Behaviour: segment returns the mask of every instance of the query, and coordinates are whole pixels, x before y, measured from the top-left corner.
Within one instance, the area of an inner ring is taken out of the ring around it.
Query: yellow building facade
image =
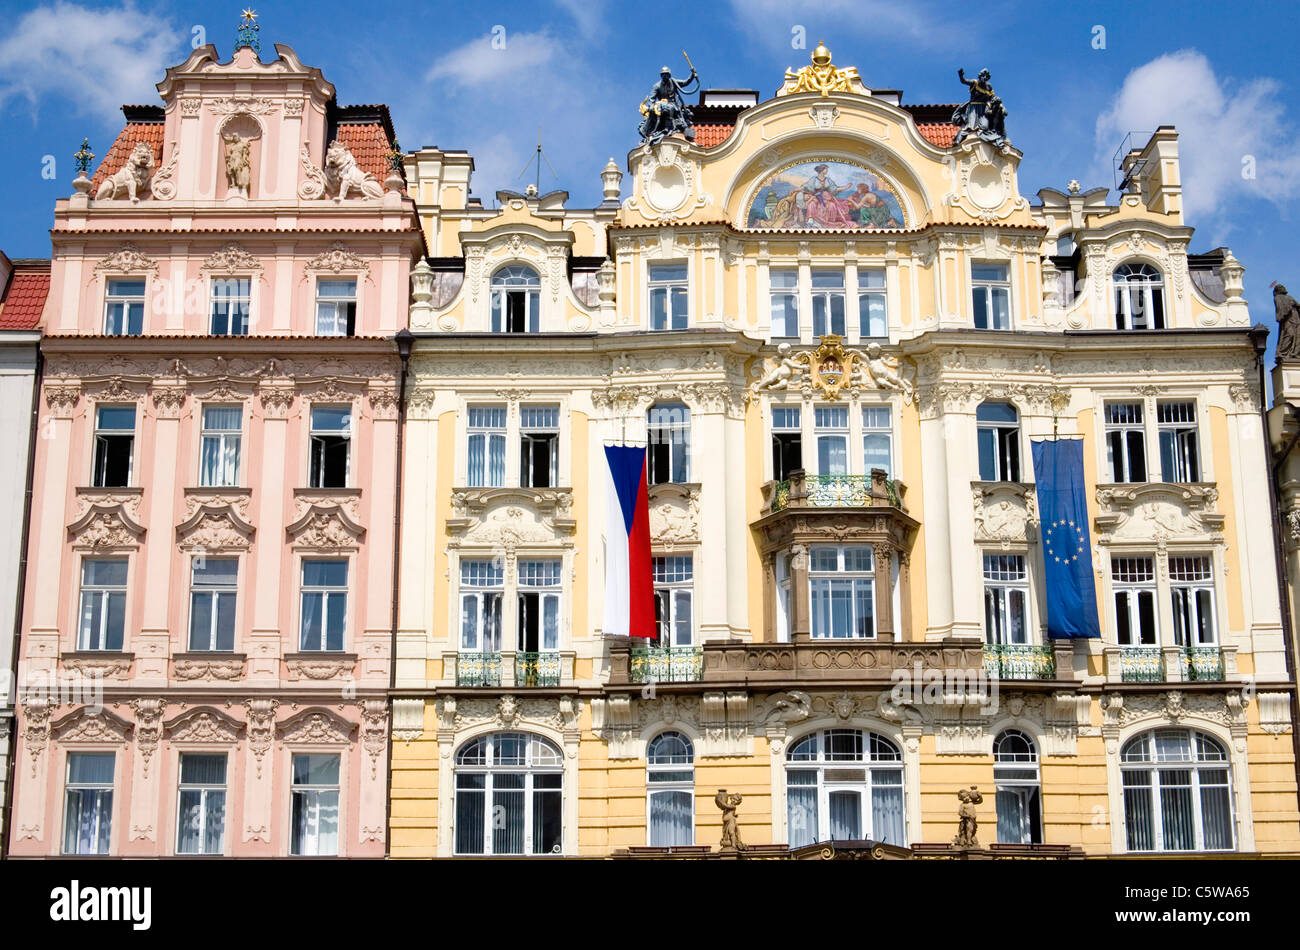
[[[604,201],[594,209],[568,209],[566,193],[499,193],[496,209],[469,198],[470,155],[429,148],[405,156],[405,173],[431,255],[414,269],[406,404],[389,839],[391,855],[694,853],[718,847],[727,795],[751,853],[791,852],[815,842],[871,840],[910,849],[952,839],[961,790],[972,787],[981,844],[1012,853],[1124,854],[1169,851],[1292,854],[1300,850],[1290,704],[1294,685],[1277,594],[1271,527],[1250,511],[1268,487],[1254,344],[1239,265],[1228,250],[1189,254],[1194,230],[1183,220],[1176,131],[1164,127],[1129,154],[1117,203],[1104,188],[1020,193],[1017,149],[973,137],[954,145],[949,107],[904,107],[897,91],[874,91],[820,52],[769,100],[741,90],[702,92],[694,143],[673,135],[603,169]],[[1043,567],[1052,539],[1038,517],[1031,444],[1056,438],[1082,439],[1099,640],[1048,639]],[[606,444],[646,444],[659,640],[650,643],[603,635]]]

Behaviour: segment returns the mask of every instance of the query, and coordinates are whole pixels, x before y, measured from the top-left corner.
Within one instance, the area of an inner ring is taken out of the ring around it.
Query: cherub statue
[[[982,794],[978,791],[977,786],[970,786],[969,789],[961,789],[956,793],[961,803],[958,810],[958,835],[951,841],[951,846],[957,848],[978,848],[977,831],[978,822],[976,806],[983,802]]]
[[[1276,362],[1300,360],[1300,304],[1287,293],[1286,287],[1276,283],[1273,288],[1276,319],[1279,325],[1278,338],[1276,349]]]
[[[900,373],[901,362],[898,358],[886,356],[879,343],[871,342],[867,348],[868,359],[862,364],[863,382],[869,381],[878,388],[902,392],[910,392],[910,386]]]
[[[791,355],[792,349],[791,344],[784,342],[777,346],[777,364],[757,384],[756,389],[787,390],[795,380],[801,369],[798,360]]]
[[[227,183],[231,193],[244,197],[248,196],[251,179],[251,139],[232,132],[224,133],[226,170]]]
[[[722,811],[722,818],[723,832],[720,844],[721,851],[735,851],[744,850],[745,846],[741,840],[738,831],[736,813],[736,807],[744,801],[740,794],[728,794],[725,789],[719,789],[715,797],[715,802]]]

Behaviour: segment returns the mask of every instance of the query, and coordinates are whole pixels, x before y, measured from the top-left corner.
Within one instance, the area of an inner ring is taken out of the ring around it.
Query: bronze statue
[[[984,798],[975,785],[967,789],[960,789],[957,794],[961,803],[958,810],[958,835],[951,841],[951,846],[957,848],[978,848],[977,831],[978,820],[975,806],[981,804]]]
[[[1285,286],[1276,283],[1273,288],[1276,319],[1279,325],[1279,332],[1276,350],[1276,362],[1300,360],[1300,304],[1288,294]]]
[[[1005,125],[1006,110],[1000,98],[996,95],[990,82],[991,74],[988,69],[982,69],[974,81],[966,79],[963,69],[958,69],[959,80],[969,88],[969,100],[954,111],[951,122],[960,129],[955,139],[955,144],[960,144],[970,133],[999,148],[1007,143]]]
[[[737,825],[736,808],[743,800],[740,794],[728,794],[725,789],[719,789],[715,797],[715,802],[722,811],[722,818],[723,832],[719,848],[724,851],[735,851],[744,850],[745,846],[740,838]]]
[[[698,74],[692,64],[687,80],[677,80],[672,76],[670,68],[666,65],[661,69],[660,78],[640,105],[640,112],[643,117],[638,129],[642,144],[657,145],[666,136],[679,132],[690,142],[694,141],[693,119],[691,111],[684,101],[683,94],[698,91]],[[695,88],[687,88],[694,82]],[[690,64],[689,56],[686,63]]]

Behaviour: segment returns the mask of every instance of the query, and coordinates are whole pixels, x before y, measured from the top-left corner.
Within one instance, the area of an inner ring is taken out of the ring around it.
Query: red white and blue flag
[[[603,630],[606,634],[650,638],[656,634],[650,538],[648,520],[648,497],[645,447],[605,445],[608,475],[605,560],[606,572]]]

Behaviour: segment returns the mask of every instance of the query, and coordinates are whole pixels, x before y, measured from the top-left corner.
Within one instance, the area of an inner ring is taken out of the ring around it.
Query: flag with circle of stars
[[[1035,440],[1032,444],[1034,469],[1042,538],[1048,634],[1052,638],[1099,638],[1100,634],[1086,501],[1086,488],[1083,466],[1083,442],[1076,439]]]

